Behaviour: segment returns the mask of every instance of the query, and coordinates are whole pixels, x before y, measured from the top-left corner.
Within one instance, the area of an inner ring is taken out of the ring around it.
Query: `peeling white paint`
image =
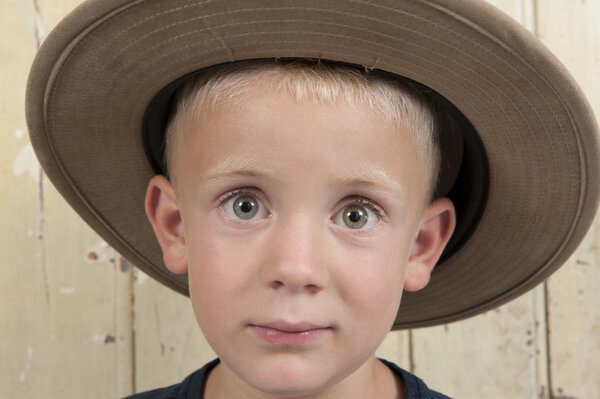
[[[19,381],[20,383],[24,383],[26,381],[26,377],[29,370],[30,370],[33,357],[33,347],[28,347],[27,350],[27,358],[25,366],[25,369],[20,373],[19,377]]]
[[[36,183],[39,183],[40,171],[40,166],[38,162],[32,147],[29,143],[23,147],[16,157],[13,162],[13,172],[16,176],[20,176],[27,172]]]
[[[105,340],[106,336],[105,334],[94,334],[92,337],[92,342],[97,342],[95,343],[101,342],[102,344]]]
[[[24,129],[18,128],[16,130],[15,128],[14,134],[16,138],[21,138],[23,137],[25,132]]]
[[[134,275],[134,282],[135,280],[136,284],[140,284],[140,285],[146,282],[149,278],[149,276],[139,269],[135,268],[134,269],[133,271]]]
[[[44,22],[42,17],[38,14],[36,14],[36,25],[38,32],[38,37],[40,38],[40,42],[44,40],[47,34],[47,29]]]
[[[59,293],[65,295],[69,295],[73,294],[75,290],[74,287],[59,287]]]
[[[34,25],[35,29],[36,37],[38,41],[38,47],[45,38],[47,34],[48,28],[43,15],[41,11],[38,6],[37,1],[34,2],[35,8],[35,14]]]
[[[90,263],[102,263],[107,262],[114,261],[116,256],[114,251],[106,242],[102,241],[89,248],[85,255],[86,260]]]

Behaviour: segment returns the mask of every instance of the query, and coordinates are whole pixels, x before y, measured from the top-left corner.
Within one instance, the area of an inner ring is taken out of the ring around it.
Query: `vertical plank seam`
[[[413,344],[413,330],[409,328],[408,333],[408,337],[409,357],[409,369],[411,373],[415,373],[416,372],[415,367],[414,353]]]
[[[544,319],[545,328],[546,360],[547,358],[546,377],[548,386],[548,390],[547,397],[553,398],[554,394],[552,378],[552,372],[551,368],[552,358],[550,335],[550,307],[548,306],[549,302],[549,294],[548,285],[546,281],[543,283],[544,301],[544,307],[545,311],[544,313],[545,321]]]
[[[117,378],[118,384],[117,389],[120,397],[127,396],[134,393],[133,373],[134,361],[133,309],[133,294],[132,275],[131,268],[127,260],[115,252],[114,272],[114,286],[117,290],[114,294],[114,308],[115,324],[114,326],[115,336],[119,337],[117,341],[120,345],[121,341],[125,346],[125,351],[117,345]],[[122,274],[127,274],[126,284],[118,284],[122,278]]]
[[[34,14],[34,35],[35,35],[37,50],[41,46],[42,36],[39,23],[40,20],[43,20],[43,16],[37,0],[33,0]]]
[[[534,327],[536,344],[535,347],[536,348],[535,355],[536,381],[537,399],[549,399],[549,376],[548,353],[548,347],[549,343],[548,336],[548,318],[547,314],[549,307],[547,303],[547,284],[545,281],[540,287],[535,289],[533,297],[534,301],[534,315],[535,323]]]
[[[50,300],[49,275],[46,253],[46,249],[44,240],[45,218],[45,184],[43,172],[40,169],[39,176],[39,206],[38,210],[39,214],[38,221],[38,231],[37,238],[40,243],[40,253],[42,268],[44,287],[46,303],[50,309]]]
[[[539,19],[538,8],[538,0],[529,0],[531,1],[532,13],[533,17],[532,18],[532,32],[533,32],[535,36],[539,38],[539,24],[538,17]]]
[[[49,277],[44,239],[45,217],[45,175],[40,167],[39,176],[39,183],[38,187],[39,191],[39,206],[38,233],[37,238],[40,243],[40,252],[46,303],[50,309],[50,300]],[[33,0],[34,16],[33,27],[34,25],[34,36],[36,43],[36,51],[41,45],[42,37],[40,26],[40,21],[44,19],[37,0]]]
[[[131,365],[132,363],[131,372],[131,385],[132,393],[137,393],[137,350],[136,331],[135,327],[136,319],[136,311],[135,313],[136,305],[135,274],[134,267],[129,267],[131,274],[132,272],[132,277],[130,280],[131,304],[131,324],[130,328],[131,336]],[[128,261],[123,258],[123,261],[128,262]]]

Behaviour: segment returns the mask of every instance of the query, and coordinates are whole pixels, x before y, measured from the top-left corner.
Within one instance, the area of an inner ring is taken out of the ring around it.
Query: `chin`
[[[325,379],[321,380],[316,380],[310,377],[297,375],[282,375],[278,373],[260,378],[255,381],[247,381],[248,384],[258,391],[262,393],[277,397],[285,397],[292,398],[309,396],[324,391],[336,382],[330,382]],[[323,378],[322,374],[320,377]]]
[[[321,360],[303,358],[293,354],[281,354],[267,359],[250,362],[250,367],[238,371],[241,379],[254,389],[269,395],[285,397],[301,397],[323,391],[335,384],[346,376],[345,373],[340,373],[339,367],[325,363]]]

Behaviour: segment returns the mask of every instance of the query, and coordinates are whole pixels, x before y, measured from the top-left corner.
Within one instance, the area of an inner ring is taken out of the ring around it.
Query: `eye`
[[[333,222],[341,226],[345,226],[351,229],[367,229],[375,225],[381,218],[380,216],[381,212],[377,206],[365,200],[360,200],[347,205],[342,209],[332,218]]]
[[[254,194],[245,192],[231,192],[221,203],[224,211],[232,218],[246,221],[255,220],[267,217],[268,213],[264,205]]]

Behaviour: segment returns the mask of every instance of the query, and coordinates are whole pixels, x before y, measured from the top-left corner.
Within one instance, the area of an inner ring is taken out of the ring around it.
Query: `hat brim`
[[[559,267],[576,248],[591,223],[597,207],[599,191],[599,148],[597,123],[581,91],[559,61],[529,32],[494,8],[480,1],[423,0],[358,2],[349,0],[283,1],[102,0],[86,2],[66,18],[46,39],[33,64],[27,88],[27,120],[34,149],[49,178],[74,209],[115,249],[155,279],[187,295],[187,276],[171,274],[163,265],[161,252],[142,208],[146,187],[154,172],[144,152],[141,131],[145,108],[160,90],[182,76],[213,65],[245,59],[284,57],[303,57],[333,60],[374,68],[412,79],[436,91],[462,112],[476,130],[489,160],[488,198],[477,226],[467,241],[436,267],[429,285],[419,292],[405,293],[394,328],[420,327],[458,320],[498,306],[537,285]]]

